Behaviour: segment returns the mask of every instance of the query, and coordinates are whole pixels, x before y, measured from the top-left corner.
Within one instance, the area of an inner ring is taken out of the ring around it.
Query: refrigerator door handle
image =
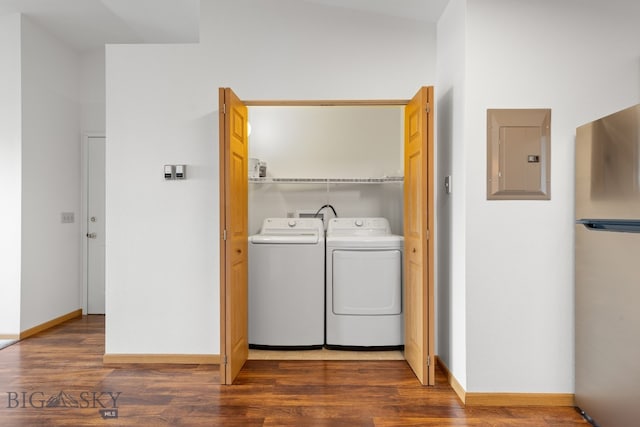
[[[595,231],[619,232],[634,233],[640,233],[640,220],[620,220],[598,219],[579,219],[575,223],[584,225],[587,229]]]

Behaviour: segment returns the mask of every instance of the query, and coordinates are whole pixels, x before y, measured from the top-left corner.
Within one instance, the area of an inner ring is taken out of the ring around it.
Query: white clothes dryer
[[[274,348],[321,348],[324,342],[324,229],[322,220],[315,218],[268,218],[263,221],[261,231],[257,234],[249,237],[249,267],[248,271],[249,313],[248,338],[250,347],[255,348],[269,347]]]
[[[326,346],[330,348],[335,347],[367,347],[372,348],[399,347],[404,344],[404,326],[402,296],[403,272],[403,252],[404,240],[403,236],[392,234],[387,218],[333,218],[328,224],[326,240]]]

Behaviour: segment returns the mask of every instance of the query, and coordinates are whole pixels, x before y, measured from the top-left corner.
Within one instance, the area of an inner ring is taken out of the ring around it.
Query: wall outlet
[[[317,212],[313,210],[297,210],[295,214],[295,217],[304,218],[318,218],[324,221],[324,212],[315,213]]]

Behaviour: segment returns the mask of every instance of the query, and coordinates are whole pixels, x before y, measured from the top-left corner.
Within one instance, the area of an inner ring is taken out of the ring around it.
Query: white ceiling
[[[449,0],[303,0],[308,2],[348,9],[365,11],[398,17],[417,20],[427,22],[436,22],[449,2]]]
[[[20,12],[58,38],[76,50],[83,51],[100,47],[107,43],[190,43],[199,41],[199,0],[0,0],[0,15],[4,14]]]
[[[193,43],[199,41],[199,18],[200,0],[0,0],[0,15],[12,13],[21,13],[76,50],[80,52],[98,48],[107,43]],[[363,11],[428,22],[436,22],[449,0],[300,0],[332,7]],[[218,1],[235,1],[233,0],[214,0]]]

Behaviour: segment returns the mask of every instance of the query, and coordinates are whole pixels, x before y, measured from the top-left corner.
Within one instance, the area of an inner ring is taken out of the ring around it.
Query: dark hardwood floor
[[[571,408],[463,407],[442,374],[438,373],[436,387],[424,387],[419,384],[404,361],[249,361],[233,386],[219,386],[219,366],[197,365],[134,365],[104,366],[102,362],[104,351],[104,316],[84,316],[0,350],[0,426],[344,426],[558,426],[589,425]]]

